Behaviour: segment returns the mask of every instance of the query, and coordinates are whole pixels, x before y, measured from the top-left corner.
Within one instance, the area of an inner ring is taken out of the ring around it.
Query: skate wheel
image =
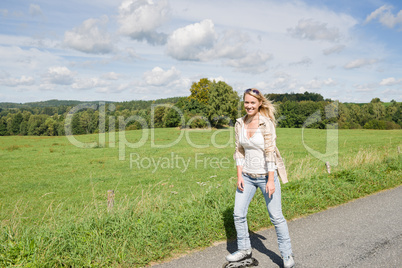
[[[252,258],[253,262],[253,266],[258,266],[259,264],[258,260],[254,258]]]
[[[259,264],[258,260],[254,258],[248,258],[250,259],[240,261],[238,262],[225,262],[222,266],[222,268],[235,267],[249,267],[258,266]]]

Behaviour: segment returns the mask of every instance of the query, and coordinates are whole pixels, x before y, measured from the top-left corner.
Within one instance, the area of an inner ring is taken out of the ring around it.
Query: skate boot
[[[227,256],[226,257],[227,262],[221,267],[223,268],[242,268],[254,266],[258,266],[258,261],[254,258],[252,258],[252,254],[251,249],[247,249],[249,250],[241,250],[237,251],[234,253]]]
[[[242,260],[242,259],[251,258],[252,254],[252,250],[250,249],[246,250],[239,250],[233,253],[226,256],[226,260],[230,262],[234,262]]]
[[[292,255],[290,255],[284,258],[283,259],[284,264],[284,268],[291,268],[295,267],[295,263]]]

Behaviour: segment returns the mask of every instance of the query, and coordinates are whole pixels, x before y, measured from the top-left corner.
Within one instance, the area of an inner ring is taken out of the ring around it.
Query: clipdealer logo
[[[179,114],[181,125],[184,126],[190,125],[195,120],[204,120],[208,127],[201,131],[212,132],[212,127],[207,118],[200,116],[195,116],[189,119],[186,124],[183,112],[176,106],[169,104],[151,104],[150,125],[149,127],[146,119],[137,115],[133,115],[126,118],[122,116],[117,117],[118,127],[118,141],[116,141],[116,131],[115,129],[116,119],[113,115],[108,117],[108,141],[107,143],[109,147],[114,147],[118,146],[119,160],[125,161],[126,155],[126,148],[136,149],[144,146],[150,137],[150,148],[166,148],[173,147],[184,138],[188,144],[194,148],[200,149],[209,147],[220,148],[233,147],[234,143],[234,132],[230,129],[226,129],[216,130],[211,136],[210,141],[206,144],[198,144],[190,138],[190,132],[186,128],[182,128],[178,137],[170,143],[166,144],[157,144],[155,136],[155,108],[161,106],[173,109]],[[96,146],[105,147],[106,143],[106,113],[105,102],[99,102],[99,105],[86,103],[75,106],[67,114],[64,127],[66,136],[70,143],[80,148],[92,148]],[[73,136],[72,125],[73,116],[79,111],[85,109],[99,110],[99,125],[98,142],[85,143],[78,140]],[[126,137],[126,126],[131,122],[138,122],[141,126],[141,138],[136,142],[129,142]],[[217,141],[217,135],[223,132],[229,132],[229,137],[227,142],[221,145]],[[115,111],[115,106],[109,103],[108,110],[112,112]],[[230,118],[226,117],[225,118],[231,123]]]
[[[178,154],[171,152],[169,156],[158,157],[154,157],[142,156],[137,153],[130,153],[130,157],[129,159],[130,165],[130,169],[145,169],[149,170],[153,173],[160,169],[179,169],[181,173],[186,172],[190,166],[196,169],[200,168],[209,169],[223,169],[232,168],[231,162],[228,157],[217,158],[219,157],[209,157],[202,153],[197,153],[192,157],[184,157]]]
[[[105,102],[99,102],[99,104],[89,103],[80,104],[72,108],[68,113],[65,120],[65,134],[70,143],[77,147],[82,148],[105,147],[107,143],[109,147],[118,147],[119,160],[125,161],[126,157],[126,148],[136,149],[142,147],[147,143],[150,135],[150,148],[167,148],[172,147],[177,144],[184,138],[191,147],[199,149],[211,147],[218,148],[234,147],[234,132],[232,128],[216,130],[210,136],[210,141],[206,144],[198,144],[191,139],[186,127],[191,124],[194,120],[203,120],[208,127],[200,131],[212,132],[211,124],[206,117],[198,116],[191,117],[186,123],[183,112],[176,106],[169,104],[152,104],[150,115],[150,127],[146,119],[137,115],[133,115],[126,118],[122,116],[108,116],[108,141],[106,144],[106,107]],[[137,153],[130,153],[130,168],[152,169],[153,173],[159,168],[179,168],[183,173],[187,170],[192,162],[196,168],[202,165],[206,168],[209,167],[224,168],[228,167],[230,161],[229,158],[213,158],[203,157],[201,160],[202,153],[196,153],[193,158],[189,157],[186,158],[172,152],[169,156],[154,158],[156,157],[142,156]],[[326,123],[326,136],[325,154],[317,151],[307,145],[304,138],[304,130],[312,124],[337,117],[339,113],[338,108],[338,102],[333,102],[325,105],[325,117],[323,118],[319,109],[306,119],[302,127],[302,133],[301,142],[306,150],[316,158],[325,163],[327,162],[334,166],[338,165],[338,123]],[[166,144],[157,144],[155,141],[155,109],[160,106],[175,110],[179,115],[182,128],[178,137],[170,143]],[[99,123],[98,142],[81,142],[74,137],[72,129],[72,122],[74,114],[84,109],[91,109],[99,112]],[[129,142],[126,137],[126,126],[132,122],[138,122],[141,126],[141,138],[136,142]],[[223,132],[229,132],[229,137],[226,143],[222,144],[218,143],[216,137]],[[108,104],[108,109],[111,113],[116,109],[114,104]],[[116,141],[116,129],[115,131],[116,119],[118,123],[118,141]],[[228,117],[222,116],[232,125],[234,123]],[[241,115],[241,108],[239,102],[238,113],[239,118]],[[281,116],[278,121],[284,120],[287,116]]]

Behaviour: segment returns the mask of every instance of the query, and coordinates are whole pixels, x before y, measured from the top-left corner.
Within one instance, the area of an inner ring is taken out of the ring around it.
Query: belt
[[[252,178],[256,178],[261,177],[268,176],[268,173],[258,174],[254,173],[250,173],[242,172],[243,174],[248,176]]]

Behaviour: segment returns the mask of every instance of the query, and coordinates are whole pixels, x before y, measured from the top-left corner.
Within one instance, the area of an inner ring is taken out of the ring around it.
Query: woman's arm
[[[244,189],[244,180],[242,174],[242,170],[243,166],[239,165],[237,167],[237,188],[241,191],[245,190]]]
[[[236,122],[235,125],[235,151],[233,157],[236,162],[236,163],[237,166],[241,165],[242,167],[244,160],[245,156],[245,152],[243,147],[240,143],[240,137],[241,126],[239,122]]]
[[[275,127],[271,120],[268,120],[265,130],[264,135],[264,144],[265,158],[268,169],[268,178],[267,183],[265,189],[266,193],[268,193],[270,199],[275,190],[274,176],[276,159],[275,150],[276,144],[275,142],[276,138]]]
[[[269,171],[268,174],[268,179],[265,190],[267,194],[268,193],[269,194],[269,198],[271,198],[272,195],[275,191],[274,175],[274,171]]]
[[[242,171],[245,158],[245,154],[244,149],[240,143],[239,137],[240,133],[239,134],[241,126],[239,122],[236,122],[235,127],[235,152],[233,156],[235,161],[236,161],[237,171],[237,188],[241,191],[245,190],[244,189],[244,181],[242,175]]]
[[[272,162],[276,163],[275,151],[276,143],[276,134],[275,127],[271,120],[267,119],[264,128],[264,144],[265,158],[267,162]]]

